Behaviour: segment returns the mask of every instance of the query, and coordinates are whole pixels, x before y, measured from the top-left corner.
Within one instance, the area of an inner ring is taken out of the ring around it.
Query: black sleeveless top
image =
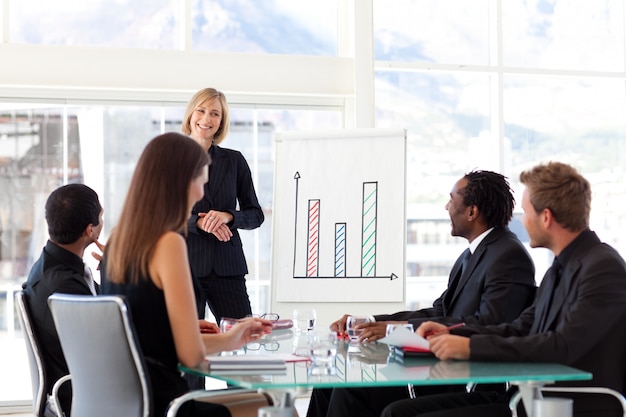
[[[163,291],[156,286],[149,277],[145,277],[137,284],[114,284],[106,279],[105,262],[102,262],[101,277],[101,294],[121,295],[125,296],[127,304],[130,310],[135,332],[146,363],[151,385],[152,409],[152,416],[159,417],[165,416],[169,402],[178,396],[189,391],[188,385],[181,375],[177,368],[178,362],[175,346],[165,302]]]

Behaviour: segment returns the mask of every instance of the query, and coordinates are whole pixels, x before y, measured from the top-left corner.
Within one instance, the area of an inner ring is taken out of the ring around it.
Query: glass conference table
[[[306,361],[287,362],[286,370],[269,372],[259,371],[243,371],[239,373],[230,373],[209,372],[208,360],[196,368],[179,367],[181,371],[192,374],[210,377],[226,381],[229,385],[272,392],[300,392],[313,388],[329,388],[436,385],[459,385],[489,383],[510,383],[519,387],[526,410],[532,410],[532,399],[541,398],[540,386],[560,381],[591,380],[592,374],[559,364],[539,363],[515,363],[460,361],[441,361],[431,356],[427,356],[405,359],[404,362],[391,353],[387,345],[382,343],[354,345],[340,340],[333,375],[316,375],[311,363]],[[302,344],[301,338],[307,336],[300,336],[291,331],[284,331],[280,334],[274,332],[269,340],[244,348],[240,354],[251,355],[273,355],[293,360],[293,354]]]

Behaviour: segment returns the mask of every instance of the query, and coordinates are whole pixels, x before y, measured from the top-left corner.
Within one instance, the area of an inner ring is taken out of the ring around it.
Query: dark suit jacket
[[[43,362],[48,379],[49,385],[46,389],[50,394],[52,386],[57,379],[69,373],[60,344],[52,316],[47,303],[48,297],[54,292],[83,295],[91,295],[91,291],[84,278],[84,264],[82,259],[76,255],[60,247],[52,242],[48,241],[39,259],[35,262],[23,287],[28,305],[33,319],[34,330],[42,345]],[[60,396],[63,410],[68,410],[70,405],[70,393],[64,389],[69,384],[64,384]],[[97,283],[95,290],[99,290]]]
[[[260,226],[264,220],[264,216],[256,195],[249,166],[242,154],[238,151],[212,146],[210,150],[212,161],[209,170],[209,180],[204,189],[204,197],[193,208],[188,224],[188,234],[187,239],[189,259],[192,273],[195,277],[205,276],[214,270],[216,274],[223,276],[246,275],[248,271],[241,240],[238,229],[254,229]],[[198,229],[196,223],[200,212],[206,213],[211,210],[226,211],[233,215],[233,221],[228,224],[233,234],[229,242],[221,242],[213,235]]]
[[[600,242],[596,234],[586,230],[571,244],[576,244],[575,250],[564,268],[551,306],[547,308],[551,286],[548,271],[537,293],[535,303],[523,312],[518,319],[509,324],[481,327],[466,327],[452,333],[470,335],[471,360],[479,360],[553,362],[560,363],[593,373],[593,380],[558,384],[563,385],[601,386],[611,388],[624,393],[626,372],[626,264],[619,254],[611,247]],[[542,319],[545,314],[545,324]]]
[[[455,280],[459,279],[458,275],[461,268],[463,254],[458,258],[451,271],[447,290],[433,303],[433,307],[410,312],[401,312],[389,315],[375,315],[377,321],[408,321],[414,324],[415,329],[422,321],[433,320],[449,324],[463,322],[470,324],[495,324],[514,320],[527,307],[532,303],[535,294],[534,265],[527,251],[517,237],[507,227],[495,227],[477,247],[459,281],[452,295],[447,293]]]

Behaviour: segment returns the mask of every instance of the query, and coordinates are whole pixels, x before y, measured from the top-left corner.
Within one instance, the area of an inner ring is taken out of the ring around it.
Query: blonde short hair
[[[190,122],[192,114],[198,106],[207,101],[218,99],[222,107],[222,117],[220,127],[214,136],[213,143],[217,145],[221,143],[226,137],[229,131],[230,120],[228,103],[225,96],[222,92],[212,88],[205,88],[195,93],[188,103],[184,115],[181,130],[185,135],[190,135],[191,131],[191,127]]]

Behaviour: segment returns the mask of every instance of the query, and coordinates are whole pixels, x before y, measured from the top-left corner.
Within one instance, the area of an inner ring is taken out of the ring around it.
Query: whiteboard
[[[342,130],[303,132],[278,132],[275,137],[275,153],[274,204],[272,240],[272,283],[277,302],[403,302],[405,285],[406,199],[406,131],[402,129],[352,129]]]

